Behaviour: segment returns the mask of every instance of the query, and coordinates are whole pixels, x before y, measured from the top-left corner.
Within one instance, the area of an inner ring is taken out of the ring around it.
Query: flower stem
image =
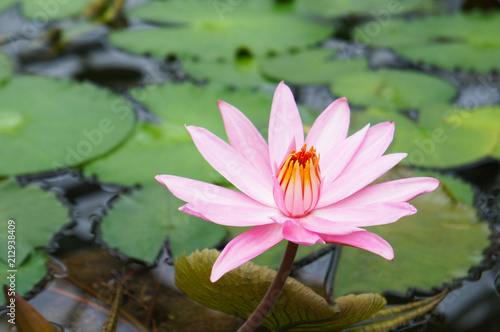
[[[238,330],[237,332],[253,332],[258,328],[275,303],[279,296],[288,276],[289,275],[298,249],[298,245],[289,241],[282,261],[274,281],[273,282],[262,300],[250,317],[246,321]]]

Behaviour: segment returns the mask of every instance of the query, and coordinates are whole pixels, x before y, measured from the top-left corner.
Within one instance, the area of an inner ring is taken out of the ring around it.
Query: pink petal
[[[372,252],[381,256],[386,259],[390,260],[394,260],[394,253],[392,248],[390,244],[385,240],[379,236],[373,233],[366,231],[360,231],[347,235],[324,235],[322,236],[325,241],[330,243],[334,243],[352,246]]]
[[[179,209],[179,210],[187,213],[213,222],[219,224],[227,226],[235,226],[239,227],[263,225],[274,223],[274,221],[270,219],[270,217],[277,214],[281,214],[278,209],[260,204],[255,206],[219,205],[221,204],[203,204],[199,205],[188,203]]]
[[[336,222],[321,218],[310,213],[309,215],[300,219],[301,225],[310,231],[317,233],[333,235],[347,235],[361,230],[361,229],[352,224],[344,222]]]
[[[186,202],[193,203],[197,205],[204,204],[218,204],[244,206],[262,206],[262,204],[254,200],[248,196],[240,192],[200,181],[171,175],[158,175],[154,178],[159,182],[164,185],[178,198]]]
[[[275,92],[272,104],[268,135],[269,145],[269,152],[271,164],[274,173],[276,168],[280,166],[289,153],[288,149],[292,144],[293,150],[298,151],[303,145],[304,141],[303,128],[302,123],[297,106],[292,93],[288,86],[281,82],[278,86]]]
[[[258,170],[265,173],[267,176],[271,176],[271,165],[269,159],[269,149],[266,142],[258,130],[252,123],[243,113],[233,106],[223,101],[219,101],[219,106],[224,122],[227,135],[232,147],[248,160],[247,161],[251,164]]]
[[[178,198],[189,203],[180,209],[181,211],[219,224],[231,226],[250,226],[268,224],[272,222],[268,217],[280,213],[277,208],[264,205],[254,200],[243,193],[199,181],[170,175],[157,175],[156,180],[164,185]]]
[[[366,164],[382,156],[389,146],[393,139],[395,126],[394,122],[384,122],[371,127],[367,134],[365,139],[355,155],[350,162],[344,171],[344,172],[348,172],[355,167],[362,164]]]
[[[338,207],[336,203],[313,211],[313,216],[337,223],[347,223],[353,226],[361,227],[368,226],[380,225],[394,222],[403,217],[415,214],[417,211],[411,204],[404,202],[386,202],[363,205],[355,205],[344,207]],[[327,234],[331,233],[325,232]]]
[[[316,233],[308,230],[302,226],[300,220],[294,219],[287,219],[289,220],[284,220],[283,225],[283,234],[284,238],[290,241],[300,245],[313,245],[318,243],[325,244],[325,241]]]
[[[327,152],[320,155],[320,165],[323,181],[329,183],[336,179],[350,162],[363,142],[369,130],[369,125],[367,125],[357,132],[335,146]]]
[[[341,207],[356,206],[384,202],[405,202],[410,200],[419,195],[435,190],[440,184],[438,180],[430,177],[415,177],[396,180],[377,184],[364,188],[350,196],[336,203],[335,202],[335,207]]]
[[[341,174],[336,180],[331,183],[327,183],[323,184],[322,193],[317,208],[319,208],[330,205],[338,201],[351,195],[369,184],[392,168],[404,158],[408,155],[405,153],[395,153],[383,156],[366,165],[361,165]]]
[[[273,196],[276,204],[280,211],[284,214],[288,214],[288,212],[286,208],[284,197],[280,184],[277,178],[273,176]]]
[[[340,98],[331,103],[319,116],[314,123],[306,139],[307,146],[314,146],[320,154],[328,151],[346,138],[348,132],[350,117],[350,111],[346,98]]]
[[[257,226],[241,234],[229,242],[221,253],[213,266],[211,276],[210,278],[211,282],[215,282],[223,276],[227,272],[254,258],[275,245],[284,239],[282,232],[283,226],[275,223],[269,225]]]
[[[275,205],[272,193],[273,187],[273,180],[263,172],[257,170],[240,154],[232,147],[206,129],[192,126],[187,126],[187,130],[191,135],[194,142],[200,152],[209,163],[215,169],[237,188],[254,199],[264,204],[271,206]]]

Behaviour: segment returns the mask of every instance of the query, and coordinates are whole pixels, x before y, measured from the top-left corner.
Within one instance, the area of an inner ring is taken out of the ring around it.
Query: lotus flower
[[[215,282],[227,272],[255,257],[285,239],[301,245],[333,243],[357,247],[377,254],[389,260],[394,258],[393,250],[389,243],[379,236],[360,227],[387,224],[417,212],[415,208],[407,202],[416,196],[434,190],[440,183],[435,179],[426,177],[410,178],[369,185],[401,161],[408,154],[398,153],[383,155],[393,139],[394,122],[385,122],[371,127],[368,125],[347,138],[350,114],[346,98],[337,99],[326,108],[314,123],[305,140],[301,119],[291,91],[282,81],[275,91],[271,109],[268,137],[269,145],[248,118],[236,108],[220,100],[219,105],[230,144],[203,128],[192,126],[186,127],[199,151],[208,162],[240,191],[232,190],[211,184],[171,175],[157,175],[156,180],[166,186],[176,197],[188,203],[179,209],[186,213],[226,226],[252,226],[254,227],[231,240],[220,254],[212,269],[211,281]]]

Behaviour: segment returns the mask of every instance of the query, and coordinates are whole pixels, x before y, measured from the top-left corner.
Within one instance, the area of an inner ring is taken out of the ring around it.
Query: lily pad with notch
[[[331,49],[313,49],[300,52],[272,57],[262,59],[259,63],[260,69],[265,76],[275,81],[279,81],[283,80],[288,83],[295,84],[327,84],[335,80],[339,75],[346,74],[350,74],[368,69],[368,63],[365,59],[361,58],[335,59],[339,50]]]
[[[274,84],[264,78],[259,71],[259,61],[249,53],[242,50],[241,52],[238,52],[234,58],[230,60],[211,60],[205,61],[199,60],[187,59],[182,62],[182,67],[185,72],[197,80],[219,83],[229,86],[241,88],[250,88],[261,87],[264,85]]]

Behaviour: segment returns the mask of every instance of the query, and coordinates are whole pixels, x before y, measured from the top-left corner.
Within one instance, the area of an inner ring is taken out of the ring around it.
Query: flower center
[[[319,166],[319,158],[314,147],[311,147],[307,152],[307,144],[304,145],[299,152],[293,151],[285,160],[278,171],[277,178],[280,184],[284,199],[286,211],[290,216],[299,217],[304,215],[316,207],[319,199],[321,187],[321,176]]]

